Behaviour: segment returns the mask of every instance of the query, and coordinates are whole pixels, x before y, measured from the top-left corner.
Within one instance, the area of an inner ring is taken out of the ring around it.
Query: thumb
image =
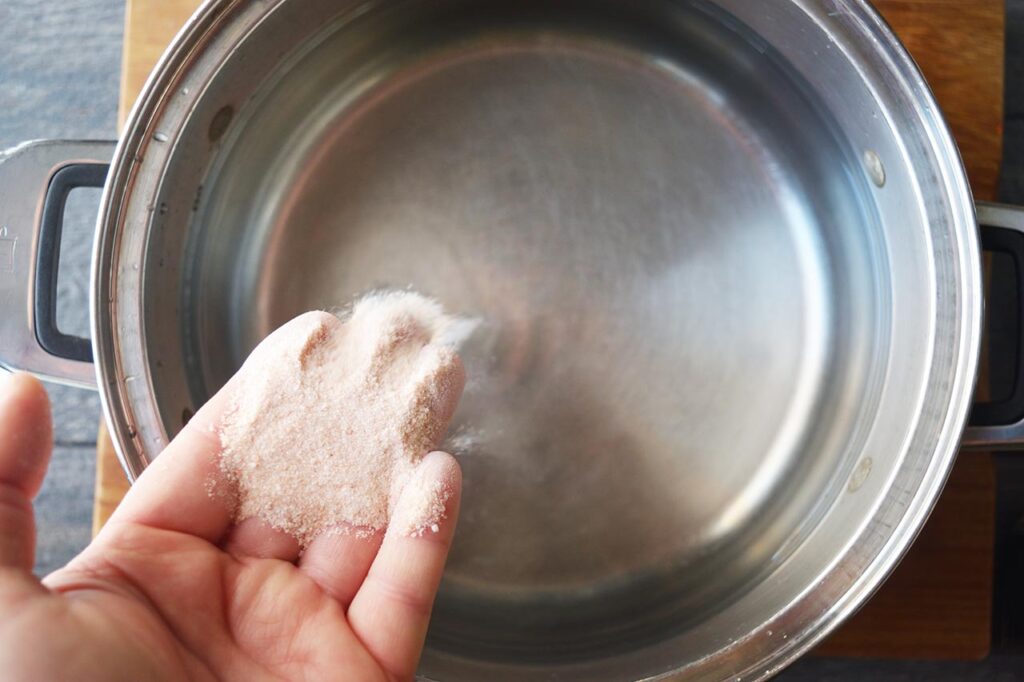
[[[0,369],[0,567],[31,571],[34,563],[35,539],[35,527],[32,500],[38,492],[44,478],[52,449],[52,429],[50,407],[48,397],[40,382],[30,375],[20,373],[7,376]]]

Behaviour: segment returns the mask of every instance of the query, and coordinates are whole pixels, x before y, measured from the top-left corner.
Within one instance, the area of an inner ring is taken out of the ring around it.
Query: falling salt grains
[[[444,450],[455,455],[467,455],[472,453],[479,447],[479,443],[483,440],[483,433],[477,429],[471,428],[465,425],[461,425],[452,433],[447,437],[443,444]]]
[[[439,531],[458,480],[458,469],[449,456],[423,457],[441,442],[462,388],[463,372],[454,347],[466,334],[464,321],[445,314],[437,302],[409,291],[372,294],[357,302],[345,323],[329,313],[307,313],[282,327],[256,348],[232,384],[230,404],[219,428],[223,449],[220,466],[224,481],[233,492],[236,520],[257,517],[297,538],[303,547],[321,532],[352,532],[369,534],[391,524],[407,536]]]

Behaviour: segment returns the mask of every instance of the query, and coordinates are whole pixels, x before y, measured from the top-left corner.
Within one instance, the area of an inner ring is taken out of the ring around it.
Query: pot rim
[[[829,10],[810,0],[790,0],[799,8],[831,26],[841,26],[856,48],[871,54],[892,86],[914,104],[914,114],[941,171],[955,233],[960,306],[957,311],[959,336],[949,372],[952,399],[941,416],[934,451],[923,470],[917,471],[907,490],[897,490],[891,481],[885,498],[912,491],[910,502],[902,501],[898,517],[879,540],[880,511],[855,535],[831,567],[772,619],[792,618],[788,639],[779,642],[764,623],[730,647],[716,652],[690,666],[659,676],[737,674],[746,679],[764,679],[778,672],[827,636],[873,594],[907,551],[929,515],[952,467],[970,407],[980,353],[982,302],[979,242],[970,187],[956,146],[931,91],[913,60],[880,15],[864,0],[829,0]],[[170,145],[154,143],[154,133],[169,110],[186,111],[225,55],[215,53],[224,40],[239,39],[286,0],[264,4],[224,0],[207,0],[188,21],[159,61],[129,115],[103,191],[92,260],[90,315],[101,405],[119,459],[130,480],[136,479],[167,442],[167,434],[139,433],[139,409],[150,410],[142,419],[159,423],[146,364],[142,300],[142,266],[136,272],[124,267],[125,224],[136,225],[134,239],[144,241],[146,228],[130,222],[139,217],[137,201],[130,207],[129,196],[148,182],[156,184],[163,164],[171,155]],[[133,329],[142,352],[135,357],[123,347],[124,329]],[[851,558],[866,551],[874,553],[870,561],[851,578]],[[120,300],[121,291],[135,290],[135,299]],[[833,589],[823,597],[822,585],[829,583]],[[739,647],[746,647],[752,654],[737,655]]]

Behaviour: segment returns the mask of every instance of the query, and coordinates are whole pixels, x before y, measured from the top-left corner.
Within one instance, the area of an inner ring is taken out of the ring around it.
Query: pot
[[[466,472],[463,514],[420,671],[434,680],[766,678],[816,643],[866,600],[901,557],[929,513],[960,445],[978,367],[982,311],[980,244],[975,209],[956,148],[922,77],[888,28],[863,0],[691,0],[523,2],[472,0],[209,2],[184,28],[151,76],[118,143],[40,142],[14,149],[0,162],[1,363],[64,382],[97,386],[121,462],[134,479],[268,331],[305,309],[338,309],[371,288],[412,286],[483,322],[462,353],[470,379],[450,441]],[[104,186],[93,257],[91,341],[64,335],[54,322],[62,205],[71,187]],[[980,408],[963,444],[1009,446],[1023,435],[1021,390],[1006,404]],[[1015,208],[979,206],[985,239],[1021,260],[1024,222]]]

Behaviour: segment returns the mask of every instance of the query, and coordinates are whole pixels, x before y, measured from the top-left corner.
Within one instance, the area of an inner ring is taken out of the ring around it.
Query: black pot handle
[[[1008,398],[997,402],[975,403],[972,408],[962,443],[963,447],[973,449],[1016,449],[1024,447],[1024,338],[1024,334],[1017,333],[1016,342],[1016,366],[1010,369],[1014,373],[1012,390]],[[978,202],[977,210],[982,250],[1007,254],[1013,262],[1018,294],[1015,314],[1019,325],[1024,326],[1024,208],[984,202]],[[1003,313],[988,306],[989,317]]]
[[[75,187],[101,186],[115,147],[113,142],[61,140],[45,140],[25,143],[9,150],[0,150],[0,370],[21,370],[31,372],[44,379],[86,387],[96,387],[96,376],[89,340],[61,333],[56,324],[56,289],[61,237],[68,194]]]
[[[72,190],[85,187],[102,188],[105,182],[109,164],[95,163],[72,163],[62,167],[52,175],[45,195],[42,214],[39,226],[36,266],[34,304],[36,337],[40,346],[51,355],[69,360],[90,363],[93,359],[91,343],[88,338],[65,334],[58,329],[56,315],[57,289],[61,242],[67,198]]]

